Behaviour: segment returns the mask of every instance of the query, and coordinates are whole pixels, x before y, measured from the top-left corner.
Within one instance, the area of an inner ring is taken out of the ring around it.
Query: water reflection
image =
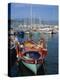
[[[47,70],[46,74],[58,74],[58,33],[54,34],[50,35],[52,36],[48,36],[48,41],[47,42],[48,48],[47,46],[48,50],[48,55],[46,59],[46,63],[47,61],[46,66]]]
[[[21,76],[29,76],[40,75],[44,75],[45,73],[44,69],[44,65],[41,65],[39,68],[37,72],[37,74],[34,74],[31,70],[26,67],[25,66],[22,62],[19,62],[19,64],[15,64],[13,68],[12,66],[11,72],[11,76],[14,77],[18,76],[16,77]]]

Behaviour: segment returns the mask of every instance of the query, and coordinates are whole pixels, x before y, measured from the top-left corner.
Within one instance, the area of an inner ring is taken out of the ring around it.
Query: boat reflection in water
[[[15,63],[15,65],[11,68],[11,72],[9,73],[11,73],[11,77],[24,76],[28,76],[41,75],[45,75],[45,72],[44,67],[46,67],[42,64],[37,71],[37,74],[36,74],[33,72],[28,68],[21,62],[17,63]]]
[[[45,73],[44,69],[44,65],[42,64],[37,71],[37,74],[36,74],[33,72],[22,63],[20,63],[18,72],[19,76],[29,76],[40,75],[44,75]]]

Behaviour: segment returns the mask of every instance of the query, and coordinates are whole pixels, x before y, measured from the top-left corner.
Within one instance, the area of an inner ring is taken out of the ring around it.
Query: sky
[[[27,4],[15,3],[11,3],[11,19],[19,19],[17,20],[24,18],[30,18],[31,20],[31,16],[33,18],[40,18],[40,20],[53,21],[58,21],[58,6],[48,5],[43,5],[37,4],[39,5],[35,4]]]

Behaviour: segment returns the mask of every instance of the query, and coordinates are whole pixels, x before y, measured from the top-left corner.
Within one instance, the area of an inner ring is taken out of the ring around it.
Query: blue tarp
[[[30,51],[25,53],[30,55],[29,56],[29,57],[35,59],[39,59],[40,55],[38,52],[34,51]]]

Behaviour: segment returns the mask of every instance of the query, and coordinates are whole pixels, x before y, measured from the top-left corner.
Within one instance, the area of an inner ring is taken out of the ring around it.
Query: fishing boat
[[[39,68],[44,62],[44,60],[47,54],[47,49],[43,48],[40,48],[38,44],[37,46],[33,41],[26,41],[25,43],[24,41],[24,46],[20,45],[20,48],[23,48],[22,52],[20,49],[20,51],[16,51],[18,52],[17,55],[19,56],[22,63],[35,74],[37,74],[37,71]]]
[[[27,68],[30,69],[34,74],[37,74],[37,71],[41,65],[42,64],[44,63],[44,60],[47,54],[47,49],[41,46],[40,44],[38,44],[35,42],[36,39],[35,38],[37,38],[38,41],[40,39],[40,33],[38,31],[35,31],[37,29],[33,30],[33,26],[32,25],[34,25],[32,24],[32,6],[31,6],[31,30],[28,31],[31,31],[30,36],[29,36],[29,32],[27,32],[28,36],[27,40],[23,42],[23,44],[20,44],[19,49],[18,49],[18,47],[16,48],[16,52],[17,52],[18,58],[20,58],[20,60]],[[39,36],[39,38],[36,37]],[[31,34],[33,32],[33,34]],[[44,44],[42,43],[42,45]],[[26,34],[26,32],[25,33]],[[35,36],[33,37],[33,36]],[[29,38],[29,37],[31,37]],[[41,41],[41,42],[43,42]]]

